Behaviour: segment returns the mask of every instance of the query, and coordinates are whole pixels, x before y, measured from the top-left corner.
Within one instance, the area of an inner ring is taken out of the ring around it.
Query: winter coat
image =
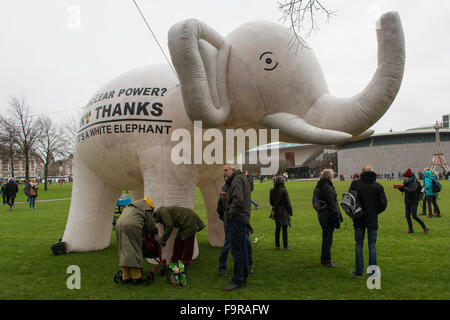
[[[328,179],[320,179],[317,183],[316,187],[318,187],[319,191],[318,196],[318,200],[326,202],[325,208],[318,211],[319,222],[322,228],[330,226],[334,226],[335,228],[339,228],[340,224],[343,220],[339,207],[337,198],[337,194],[334,187],[332,182]]]
[[[253,176],[249,173],[247,177],[246,175],[247,180],[249,183],[250,188],[250,192],[252,192],[254,189],[254,183]]]
[[[438,195],[436,193],[432,191],[432,181],[431,172],[428,170],[426,170],[424,176],[425,176],[424,181],[425,195],[430,196],[434,196]]]
[[[419,201],[418,196],[417,190],[418,188],[422,188],[419,181],[414,176],[414,180],[412,177],[409,181],[404,181],[403,186],[404,187],[399,188],[400,191],[404,193],[404,203],[407,205],[417,205]]]
[[[122,212],[115,226],[118,244],[119,258],[119,266],[126,267],[143,268],[143,257],[142,250],[144,235],[146,233],[155,234],[157,231],[152,215],[151,216],[152,208],[143,200],[137,200],[128,205]]]
[[[6,196],[6,184],[2,184],[0,192],[2,196]]]
[[[229,195],[230,183],[226,182],[222,188],[221,191],[225,193],[224,197],[219,196],[217,207],[217,212],[219,215],[219,219],[223,221],[224,225],[224,230],[227,231],[228,227],[228,220],[226,214],[226,208],[228,196]]]
[[[361,174],[360,180],[351,182],[350,190],[354,190],[358,193],[358,198],[361,204],[363,214],[360,219],[355,220],[354,225],[355,228],[365,228],[378,229],[378,215],[386,209],[387,205],[387,200],[383,186],[376,181],[376,174],[372,171],[368,171]]]
[[[167,207],[159,207],[155,214],[156,219],[164,225],[164,233],[160,240],[166,242],[175,227],[179,229],[177,234],[176,239],[184,240],[194,235],[198,232],[205,228],[205,225],[194,211],[188,208],[173,206]]]
[[[235,219],[241,221],[246,225],[250,225],[251,197],[250,186],[246,178],[240,170],[236,170],[228,179],[230,183],[229,195],[227,200],[226,211],[225,213],[228,221]]]
[[[279,184],[270,190],[270,203],[273,208],[275,212],[275,219],[276,223],[285,226],[290,225],[291,216],[293,216],[293,212],[289,197],[288,192],[284,185],[285,184]]]
[[[6,193],[5,191],[6,196],[11,198],[15,198],[18,191],[18,186],[16,182],[10,180],[6,185],[5,190],[6,188]]]

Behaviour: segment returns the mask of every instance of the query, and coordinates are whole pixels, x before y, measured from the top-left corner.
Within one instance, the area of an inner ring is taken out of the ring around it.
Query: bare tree
[[[284,22],[288,21],[290,25],[290,29],[293,33],[297,47],[300,45],[305,46],[303,39],[305,37],[309,37],[313,31],[319,30],[316,13],[325,15],[328,23],[330,18],[334,15],[336,11],[331,11],[324,6],[322,0],[284,0],[277,3],[282,14],[281,20]]]
[[[1,116],[0,117],[0,145],[4,151],[5,150],[7,154],[7,158],[11,166],[11,177],[14,177],[14,160],[16,155],[18,151],[17,142],[16,144],[17,138],[17,134],[16,129],[12,121]]]
[[[47,187],[48,169],[49,165],[53,162],[63,158],[68,155],[68,142],[66,136],[65,130],[60,126],[51,121],[50,117],[43,117],[39,119],[39,121],[41,128],[41,133],[34,146],[34,150],[37,155],[41,158],[44,164],[44,188],[47,192]]]
[[[79,124],[81,116],[81,114],[80,114],[76,116],[72,115],[66,118],[64,122],[64,129],[66,134],[67,146],[69,153],[69,157],[73,157],[74,148],[76,140],[77,132],[79,128]]]
[[[23,98],[12,97],[7,111],[10,116],[11,122],[15,129],[16,133],[16,142],[19,149],[19,152],[25,160],[25,179],[29,181],[30,154],[34,145],[40,134],[40,130],[39,121],[31,115],[30,109],[26,104]]]

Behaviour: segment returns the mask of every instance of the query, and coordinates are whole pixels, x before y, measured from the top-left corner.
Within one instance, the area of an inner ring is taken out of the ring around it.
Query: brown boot
[[[428,218],[432,218],[432,215],[428,215]]]
[[[413,229],[409,229],[406,233],[405,231],[405,234],[414,233]]]
[[[424,230],[424,234],[427,234],[429,230],[429,228],[425,226],[423,229]]]
[[[441,217],[440,213],[434,213],[433,216],[436,217]]]

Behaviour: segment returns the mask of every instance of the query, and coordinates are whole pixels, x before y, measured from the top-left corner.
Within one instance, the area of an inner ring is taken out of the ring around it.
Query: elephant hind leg
[[[68,218],[62,241],[66,242],[66,247],[68,251],[82,252],[84,251],[101,250],[109,246],[111,235],[113,217],[117,200],[121,192],[121,189],[113,189],[101,180],[81,161],[75,158],[73,164],[74,182],[73,184],[72,197]]]

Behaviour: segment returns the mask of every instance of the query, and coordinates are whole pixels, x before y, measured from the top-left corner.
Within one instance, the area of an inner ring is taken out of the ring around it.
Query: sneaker
[[[434,212],[433,217],[441,217],[440,213],[435,213]]]
[[[327,264],[323,264],[324,267],[334,268],[338,268],[338,264],[337,266],[332,260],[331,262]]]
[[[351,271],[351,274],[356,277],[361,278],[362,278],[362,275],[357,274],[355,271]]]
[[[291,249],[290,247],[284,247],[283,250],[288,251],[292,250]]]
[[[414,233],[414,230],[412,229],[410,229],[406,232],[404,233],[407,234]]]
[[[220,276],[224,278],[226,278],[228,276],[226,271],[219,271],[219,276]]]
[[[251,268],[248,270],[248,274],[253,274],[253,268]]]
[[[226,286],[227,287],[222,288],[223,291],[231,291],[244,287],[245,283],[240,285],[234,284],[235,283],[231,283]]]
[[[280,247],[275,247],[276,250],[280,250]]]

